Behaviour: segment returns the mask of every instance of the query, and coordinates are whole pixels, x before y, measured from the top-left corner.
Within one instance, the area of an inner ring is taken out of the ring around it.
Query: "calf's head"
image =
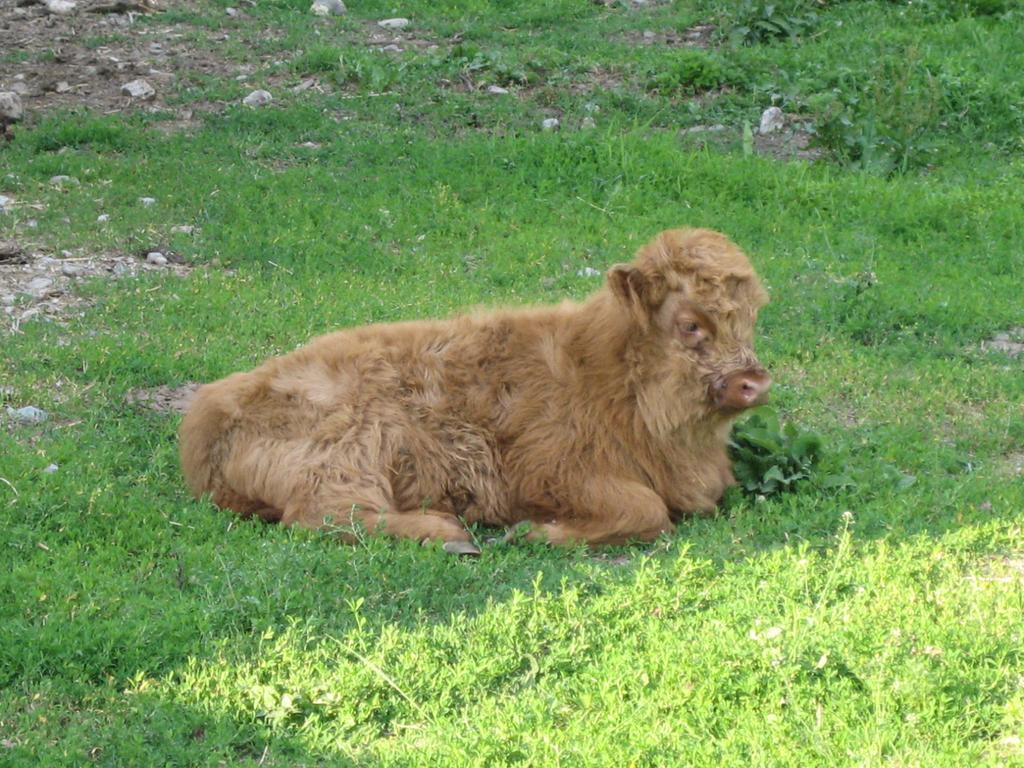
[[[696,229],[666,230],[640,250],[632,263],[613,266],[608,273],[608,287],[624,307],[640,335],[647,375],[672,378],[681,396],[693,401],[693,409],[706,416],[730,416],[765,401],[772,380],[755,355],[752,343],[757,312],[768,298],[746,256],[734,243],[716,231]]]

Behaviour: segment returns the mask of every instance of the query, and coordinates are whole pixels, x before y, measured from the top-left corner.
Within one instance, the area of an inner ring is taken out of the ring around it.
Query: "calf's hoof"
[[[446,541],[443,545],[443,549],[446,553],[461,556],[470,556],[475,557],[480,555],[481,551],[476,545],[471,542],[465,541]]]

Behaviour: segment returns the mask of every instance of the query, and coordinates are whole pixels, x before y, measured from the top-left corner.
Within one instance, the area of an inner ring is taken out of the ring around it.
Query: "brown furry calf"
[[[215,504],[270,521],[351,532],[353,524],[395,536],[469,543],[471,539],[461,520],[502,526],[531,520],[529,536],[554,542],[612,543],[654,539],[682,515],[710,511],[733,480],[726,451],[727,434],[736,413],[761,401],[771,382],[752,349],[755,317],[767,298],[746,256],[725,236],[705,229],[665,231],[638,252],[632,264],[611,267],[605,287],[581,304],[495,312],[451,319],[370,326],[324,335],[303,348],[201,388],[181,426],[181,462],[190,487],[197,496],[210,493]]]

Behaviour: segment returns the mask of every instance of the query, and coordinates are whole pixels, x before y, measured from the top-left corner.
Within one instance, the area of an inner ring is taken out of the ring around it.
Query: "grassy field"
[[[181,69],[155,109],[34,111],[0,150],[0,193],[17,202],[0,220],[0,238],[48,255],[175,253],[193,269],[79,281],[86,312],[0,329],[0,765],[731,766],[1024,766],[1024,362],[985,342],[1024,325],[1024,10],[1010,0],[657,2],[352,0],[346,17],[317,19],[304,0],[259,0],[228,16],[228,0],[195,1],[82,40],[86,48],[143,40],[170,25],[211,69]],[[720,228],[748,250],[773,297],[761,318],[758,355],[774,374],[773,404],[784,419],[822,436],[823,468],[794,493],[765,499],[731,492],[718,516],[685,522],[656,546],[559,550],[540,545],[485,545],[479,560],[454,559],[435,547],[373,539],[349,548],[309,533],[237,520],[187,496],[176,462],[177,416],[132,402],[129,392],[222,377],[331,329],[374,321],[447,315],[474,304],[519,304],[585,296],[601,283],[581,271],[622,261],[659,229],[683,224]],[[762,110],[775,103],[790,117],[774,145],[755,133]],[[370,43],[378,18],[409,17],[391,52]],[[7,66],[48,66],[45,52],[0,51]],[[21,425],[2,406],[44,408],[48,421]],[[255,110],[240,103],[254,87],[267,87],[275,101]],[[817,160],[791,159],[798,144]]]

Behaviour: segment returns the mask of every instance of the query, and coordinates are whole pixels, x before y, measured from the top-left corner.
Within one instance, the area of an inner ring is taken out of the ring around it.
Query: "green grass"
[[[408,2],[399,9],[425,44],[389,55],[364,44],[366,24],[396,13],[392,3],[352,3],[348,18],[315,20],[306,3],[278,0],[244,8],[255,21],[239,24],[214,3],[138,23],[179,25],[181,31],[232,29],[232,61],[248,56],[275,80],[273,106],[254,111],[236,105],[247,89],[230,75],[181,78],[176,107],[223,97],[234,102],[187,134],[159,133],[160,116],[35,115],[1,151],[0,193],[37,206],[0,216],[0,239],[24,238],[23,219],[36,218],[32,248],[135,252],[158,246],[185,255],[197,267],[186,279],[158,275],[83,285],[92,308],[66,325],[34,321],[0,337],[0,406],[33,404],[53,414],[46,424],[19,427],[0,416],[0,765],[761,765],[1024,766],[1024,477],[1024,363],[980,347],[992,334],[1022,325],[1024,166],[1020,156],[1024,15],[1015,3],[778,3],[781,13],[800,15],[794,34],[735,35],[759,3],[683,2],[640,10],[572,2]],[[750,253],[773,296],[761,319],[758,352],[775,377],[773,404],[783,418],[822,438],[821,472],[844,472],[841,488],[806,482],[794,493],[763,499],[732,492],[718,516],[685,522],[658,544],[597,551],[489,545],[479,560],[454,560],[436,548],[375,539],[347,548],[312,534],[237,520],[187,496],[176,464],[176,418],[125,402],[130,389],[213,379],[288,350],[327,330],[374,321],[446,315],[475,304],[522,304],[585,296],[599,284],[576,271],[621,261],[659,229],[687,223],[723,229]],[[739,137],[773,99],[814,127],[830,155],[813,166],[745,155]],[[717,24],[716,49],[698,54],[629,42],[631,33],[680,31],[705,20]],[[694,149],[677,130],[717,122],[728,126],[720,147]],[[293,94],[288,87],[311,75],[332,86]],[[56,191],[47,180],[71,174],[82,184]],[[542,117],[561,116],[561,132],[541,132]],[[509,85],[510,97],[487,95],[486,84]],[[273,39],[244,38],[255,29],[276,31]]]

